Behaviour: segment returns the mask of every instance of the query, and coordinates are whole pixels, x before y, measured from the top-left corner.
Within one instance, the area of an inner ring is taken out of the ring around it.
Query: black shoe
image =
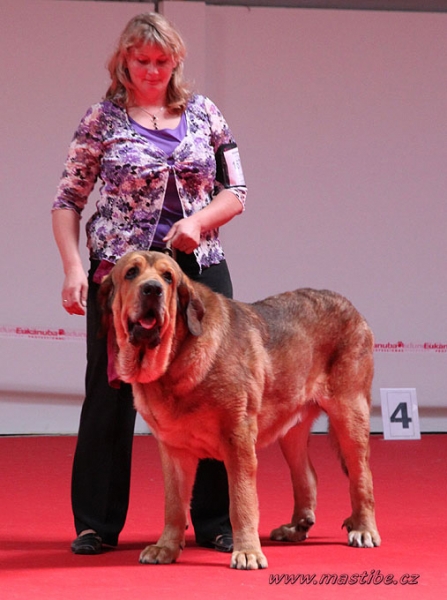
[[[212,540],[200,543],[199,545],[203,547],[210,548],[217,550],[217,551],[229,553],[233,551],[233,540],[232,533],[226,533],[218,535]]]
[[[233,537],[231,533],[227,533],[216,536],[215,540],[212,543],[213,547],[220,552],[224,552],[229,553],[233,551]]]
[[[74,554],[85,555],[94,555],[101,554],[103,550],[102,540],[100,536],[95,533],[87,533],[79,536],[73,541],[71,545],[71,549]]]

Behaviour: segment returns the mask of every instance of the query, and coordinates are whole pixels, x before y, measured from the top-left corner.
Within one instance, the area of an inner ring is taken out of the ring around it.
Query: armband
[[[216,179],[226,188],[241,186],[245,186],[245,181],[242,169],[238,148],[235,143],[228,143],[220,146],[216,153]]]

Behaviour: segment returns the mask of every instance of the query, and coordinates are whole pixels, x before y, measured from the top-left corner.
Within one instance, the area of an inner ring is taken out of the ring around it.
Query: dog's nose
[[[163,291],[162,285],[158,281],[154,280],[150,280],[142,284],[141,289],[141,293],[145,296],[154,296],[159,297],[162,295]]]

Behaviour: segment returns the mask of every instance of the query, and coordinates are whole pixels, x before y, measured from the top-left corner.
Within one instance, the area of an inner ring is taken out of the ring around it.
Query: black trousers
[[[86,529],[94,529],[106,544],[116,545],[126,519],[129,500],[132,450],[136,413],[134,408],[131,386],[123,382],[118,390],[109,386],[107,376],[107,351],[106,336],[99,336],[101,317],[97,302],[98,285],[93,282],[93,275],[99,263],[92,261],[89,277],[89,287],[87,307],[87,347],[86,394],[82,409],[72,474],[72,506],[77,534]],[[215,538],[217,534],[230,532],[228,482],[225,468],[222,462],[207,459],[199,462],[191,506],[191,517],[195,532],[196,541],[201,544]],[[232,285],[226,262],[211,266],[200,273],[194,255],[188,255],[178,252],[177,262],[188,276],[227,296],[232,298]]]

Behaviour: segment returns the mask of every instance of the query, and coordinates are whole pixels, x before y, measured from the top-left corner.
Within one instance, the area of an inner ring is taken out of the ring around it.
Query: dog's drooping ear
[[[106,330],[108,327],[111,320],[110,318],[112,313],[112,304],[114,292],[114,287],[111,274],[109,274],[103,279],[98,292],[97,300],[102,312],[103,329]]]
[[[186,323],[189,331],[192,335],[197,336],[201,335],[202,331],[202,326],[201,322],[205,313],[205,309],[203,304],[199,297],[195,295],[194,291],[190,286],[183,282],[178,287],[178,297],[180,306],[183,312]]]

